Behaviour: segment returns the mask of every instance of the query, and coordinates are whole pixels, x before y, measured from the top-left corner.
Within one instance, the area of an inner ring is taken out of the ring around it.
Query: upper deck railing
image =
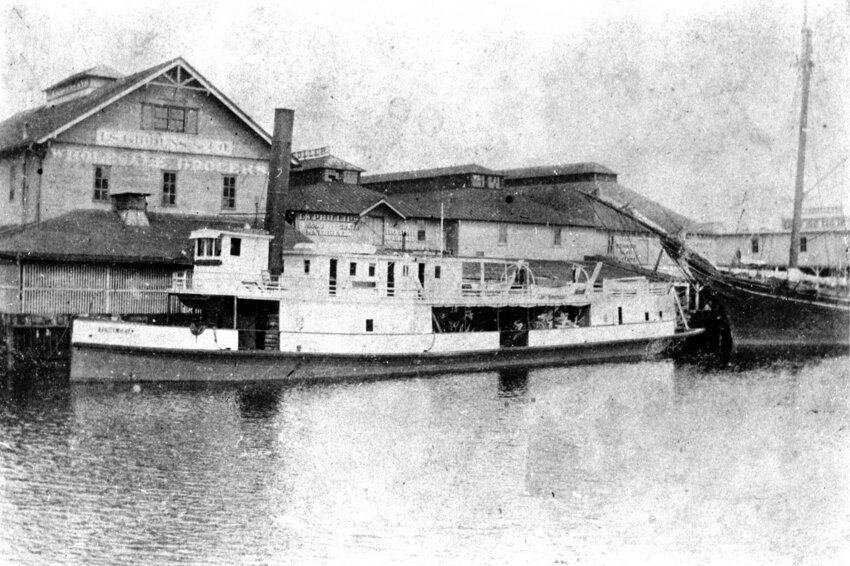
[[[590,298],[602,295],[625,297],[644,295],[663,296],[670,291],[669,283],[650,282],[644,278],[614,279],[603,280],[602,284],[570,283],[560,286],[549,286],[498,281],[462,280],[459,285],[440,283],[423,286],[415,279],[402,279],[394,284],[388,284],[384,281],[341,280],[334,283],[316,278],[294,277],[272,277],[263,273],[259,278],[254,274],[231,274],[227,279],[220,277],[202,277],[187,271],[173,274],[171,293],[218,295],[233,295],[238,297],[277,300],[341,300],[371,302],[379,300],[396,299],[432,304],[485,305],[512,305],[586,303]]]

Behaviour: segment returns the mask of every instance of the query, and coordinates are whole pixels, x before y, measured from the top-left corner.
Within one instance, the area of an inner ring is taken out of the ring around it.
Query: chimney
[[[148,227],[149,223],[147,215],[147,203],[146,199],[149,193],[129,192],[118,192],[110,194],[113,210],[117,212],[123,223],[128,226],[137,227]]]
[[[275,112],[274,128],[270,158],[265,223],[265,228],[273,237],[270,248],[268,270],[271,275],[280,275],[282,270],[282,258],[285,216],[289,185],[289,178],[294,114],[294,110],[277,108]]]

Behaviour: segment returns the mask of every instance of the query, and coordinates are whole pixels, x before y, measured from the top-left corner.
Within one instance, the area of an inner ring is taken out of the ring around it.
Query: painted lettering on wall
[[[52,146],[50,150],[50,157],[71,163],[96,164],[145,168],[204,172],[214,172],[237,175],[253,175],[268,176],[268,165],[264,162],[237,160],[207,159],[191,157],[180,157],[146,152],[117,150],[94,148],[71,148]]]
[[[356,216],[350,215],[315,213],[305,213],[300,215],[296,220],[296,226],[299,231],[308,236],[315,236],[338,237],[344,238],[351,237],[354,232],[355,226]]]
[[[232,141],[201,138],[191,135],[162,132],[140,131],[126,131],[107,129],[98,129],[96,133],[96,143],[100,145],[138,149],[184,153],[222,155],[227,156],[232,155],[233,145]]]

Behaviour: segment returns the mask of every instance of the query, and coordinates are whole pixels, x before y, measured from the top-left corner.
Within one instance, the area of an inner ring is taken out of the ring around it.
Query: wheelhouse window
[[[305,274],[309,274],[310,272],[310,260],[306,259],[304,261],[304,272]]]
[[[366,319],[365,324],[366,322],[365,326],[366,332],[373,332],[374,328],[374,323],[373,319]]]
[[[222,204],[222,209],[230,210],[235,209],[236,199],[236,177],[231,175],[223,175],[223,181]]]
[[[759,253],[759,238],[754,236],[751,240],[751,253],[755,254]]]
[[[376,264],[372,263],[371,262],[368,266],[368,275],[369,277],[373,277],[375,276],[376,268]]]
[[[181,133],[197,134],[198,116],[198,110],[194,108],[188,108],[180,106],[165,105],[142,103],[142,129]]]
[[[349,272],[350,276],[356,276],[357,274],[357,263],[355,262],[351,262],[349,266]]]
[[[562,246],[562,236],[561,227],[553,227],[553,246]]]
[[[176,183],[177,173],[173,171],[163,171],[162,198],[162,206],[174,206],[176,203]]]
[[[111,168],[109,166],[101,165],[94,165],[94,186],[93,201],[106,202],[109,200],[109,188],[111,172]]]
[[[424,242],[426,239],[426,229],[424,220],[419,220],[421,221],[417,221],[417,241]]]
[[[807,252],[807,237],[803,236],[800,237],[799,251],[804,253]]]
[[[436,265],[434,268],[434,278],[436,279],[440,279],[441,277],[441,267],[440,265]]]
[[[498,245],[506,245],[508,241],[508,228],[507,224],[499,224]]]
[[[196,240],[196,257],[221,257],[221,238],[200,238]]]
[[[230,256],[241,256],[241,238],[237,238],[231,237],[230,240]]]

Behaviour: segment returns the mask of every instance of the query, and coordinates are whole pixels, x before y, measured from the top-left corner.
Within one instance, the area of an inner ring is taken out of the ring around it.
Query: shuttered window
[[[143,103],[142,106],[142,119],[141,128],[147,130],[152,130],[196,134],[198,130],[198,110],[194,108]]]

